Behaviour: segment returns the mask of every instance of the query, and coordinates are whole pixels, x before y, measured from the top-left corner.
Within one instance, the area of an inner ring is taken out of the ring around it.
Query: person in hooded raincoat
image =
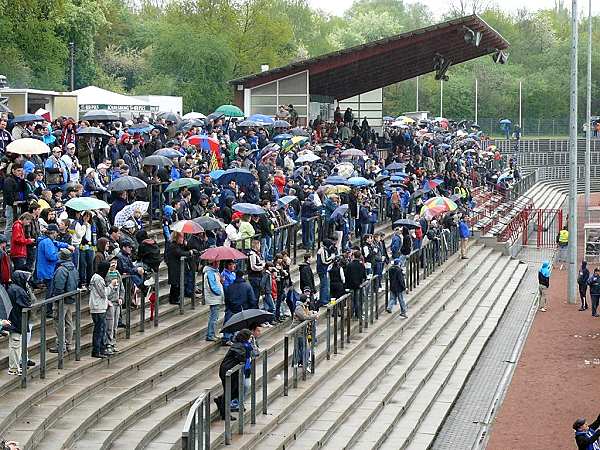
[[[538,272],[539,292],[539,310],[542,312],[546,312],[547,308],[547,291],[550,285],[551,265],[549,261],[544,261]]]

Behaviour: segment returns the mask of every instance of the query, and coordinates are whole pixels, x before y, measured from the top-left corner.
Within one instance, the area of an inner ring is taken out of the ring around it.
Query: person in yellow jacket
[[[567,226],[564,226],[562,230],[560,230],[557,236],[558,252],[558,260],[561,264],[559,270],[563,270],[563,265],[562,263],[567,261],[567,252],[569,241],[569,232]]]

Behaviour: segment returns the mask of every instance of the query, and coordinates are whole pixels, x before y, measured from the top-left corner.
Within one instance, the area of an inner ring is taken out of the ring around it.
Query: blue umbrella
[[[393,174],[390,179],[392,181],[403,181],[409,175],[403,172],[397,172]]]
[[[246,120],[257,122],[262,125],[270,125],[274,123],[274,119],[272,117],[262,114],[255,114],[251,116]]]
[[[499,176],[497,181],[500,182],[508,179],[512,179],[514,178],[512,174],[509,172],[507,173],[505,173]]]
[[[290,128],[291,126],[292,125],[288,122],[284,120],[276,120],[272,125],[273,128]]]
[[[348,185],[348,184],[347,180],[343,177],[334,175],[331,175],[324,180],[324,184],[337,185]]]
[[[146,134],[153,130],[155,126],[148,124],[137,124],[133,126],[128,128],[128,132],[135,133]]]
[[[391,171],[403,171],[405,167],[405,165],[397,162],[393,162],[391,163],[385,167],[386,170]]]
[[[296,200],[297,200],[297,197],[293,195],[287,195],[278,199],[277,201],[280,207],[287,205]]]
[[[373,183],[371,181],[363,177],[358,176],[360,177],[352,177],[347,180],[347,183],[351,185],[352,186],[365,186]]]
[[[512,124],[511,120],[507,119],[503,119],[498,122],[501,124]]]
[[[42,116],[34,114],[25,114],[21,115],[18,115],[13,118],[12,123],[13,123],[36,122],[45,120]]]
[[[226,170],[217,180],[219,184],[223,185],[227,184],[231,181],[235,181],[239,185],[249,185],[254,182],[256,178],[249,170],[240,168],[235,168]]]
[[[266,213],[265,209],[257,205],[250,203],[237,203],[232,206],[232,209],[241,213],[251,215],[260,215]]]
[[[213,180],[215,180],[217,179],[225,173],[225,170],[221,169],[217,169],[210,172],[209,175]]]
[[[347,204],[343,204],[335,209],[332,214],[331,213],[330,219],[335,219],[340,216],[343,216],[348,211],[349,205]]]
[[[291,139],[294,136],[290,134],[280,134],[276,136],[273,139],[274,142],[280,144],[282,141]]]

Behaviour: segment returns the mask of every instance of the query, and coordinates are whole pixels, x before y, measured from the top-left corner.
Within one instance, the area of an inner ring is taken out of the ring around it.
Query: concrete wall
[[[65,95],[63,96],[58,96],[53,98],[53,102],[50,112],[53,119],[60,116],[71,117],[78,119],[78,99],[76,95],[71,96],[69,95]]]

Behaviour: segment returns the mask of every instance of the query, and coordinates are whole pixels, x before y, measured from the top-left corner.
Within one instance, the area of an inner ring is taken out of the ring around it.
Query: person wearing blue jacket
[[[51,283],[55,270],[57,264],[59,260],[59,250],[63,248],[68,248],[72,252],[74,247],[65,243],[56,240],[59,231],[57,224],[49,224],[47,228],[46,233],[40,240],[37,246],[36,269],[37,278],[45,283],[48,287],[46,296],[50,295],[52,291],[51,287]]]
[[[467,259],[467,242],[471,234],[471,232],[467,223],[463,215],[460,220],[458,225],[460,238],[460,249],[461,259]]]
[[[596,450],[600,449],[600,414],[595,421],[588,425],[585,418],[580,418],[575,421],[572,428],[575,430],[575,439],[578,450]]]
[[[542,312],[546,312],[547,308],[547,290],[549,287],[551,271],[551,265],[549,261],[544,261],[538,272],[539,294],[539,310]]]

